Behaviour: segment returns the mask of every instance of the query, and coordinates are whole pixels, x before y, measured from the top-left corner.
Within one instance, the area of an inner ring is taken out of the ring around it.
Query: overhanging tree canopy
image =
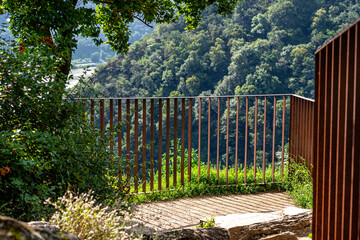
[[[174,22],[179,15],[184,15],[188,24],[187,28],[192,29],[196,27],[200,20],[202,12],[208,6],[213,5],[217,6],[216,11],[221,14],[230,14],[233,9],[240,0],[164,0],[54,0],[0,0],[0,13],[10,13],[10,28],[13,34],[21,40],[22,46],[31,45],[35,45],[45,43],[51,45],[55,53],[61,57],[64,61],[60,69],[61,72],[68,76],[70,69],[72,51],[77,47],[76,38],[77,34],[86,37],[91,37],[96,44],[101,44],[102,40],[99,36],[101,29],[104,32],[112,48],[120,53],[126,53],[129,46],[129,39],[131,32],[129,28],[129,24],[137,19],[149,26],[153,23]]]

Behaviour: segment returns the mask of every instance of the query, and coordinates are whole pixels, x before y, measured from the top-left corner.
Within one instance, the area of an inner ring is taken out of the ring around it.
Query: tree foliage
[[[112,48],[120,53],[126,53],[130,44],[129,40],[131,33],[129,25],[137,19],[150,27],[152,23],[174,22],[179,15],[184,15],[187,23],[187,28],[192,29],[198,25],[203,10],[210,5],[216,6],[215,12],[223,14],[229,14],[235,6],[238,0],[202,1],[167,0],[157,1],[153,0],[145,1],[81,0],[29,0],[25,1],[13,0],[2,0],[0,7],[1,10],[10,14],[10,28],[14,36],[18,37],[23,44],[29,46],[38,44],[32,36],[35,35],[51,45],[56,53],[63,58],[64,62],[61,66],[61,72],[68,76],[70,69],[71,58],[72,52],[77,46],[76,36],[80,35],[92,38],[97,45],[104,41],[100,36],[102,30]]]
[[[178,23],[157,25],[152,33],[133,45],[125,55],[120,55],[110,63],[99,67],[97,75],[92,79],[96,90],[105,97],[157,97],[198,95],[203,96],[215,95],[278,94],[293,93],[312,98],[314,94],[314,52],[328,40],[360,17],[360,4],[353,1],[300,1],[296,0],[264,1],[247,0],[239,3],[231,16],[222,16],[213,13],[215,7],[210,7],[204,11],[203,18],[197,29],[192,31],[184,30],[186,20],[182,17]],[[254,137],[254,106],[250,104],[249,123],[250,142]],[[222,105],[221,132],[226,137],[226,106]],[[240,116],[239,142],[243,144],[245,119]],[[235,126],[236,105],[232,103],[230,114],[230,126]],[[277,124],[282,123],[280,117],[282,102],[278,98],[277,107]],[[281,150],[281,131],[276,134],[276,151]],[[217,123],[217,109],[215,104],[212,108],[212,125]],[[267,134],[272,131],[272,115],[268,115]],[[207,142],[207,129],[202,127],[202,142]],[[262,125],[263,116],[259,112],[258,130]],[[212,148],[210,156],[217,156],[216,148]],[[227,139],[221,138],[220,146],[225,146]],[[224,157],[226,153],[225,148],[220,148],[220,154]],[[211,140],[216,142],[216,132],[212,132]],[[271,141],[267,141],[266,149],[272,149]],[[269,100],[267,108],[272,109],[273,100]],[[259,109],[263,108],[264,102],[259,100]],[[235,131],[231,131],[231,139],[235,139]],[[195,112],[194,125],[199,120]],[[258,139],[262,139],[262,133],[258,131]],[[202,155],[204,162],[207,155],[205,151]],[[240,110],[242,114],[244,110],[243,101]],[[258,149],[262,149],[262,143],[258,142]],[[241,151],[238,159],[244,159]],[[230,142],[230,146],[235,146],[235,142]],[[194,109],[198,106],[195,100]]]
[[[115,194],[119,197],[122,192],[114,191],[113,178],[115,171],[114,165],[110,161],[111,152],[105,148],[100,135],[98,131],[94,131],[84,114],[84,104],[72,100],[74,96],[66,94],[64,86],[67,80],[67,76],[60,77],[57,68],[62,60],[52,53],[47,44],[25,48],[24,51],[19,50],[15,43],[6,41],[0,38],[0,165],[1,172],[0,179],[0,214],[8,215],[26,220],[39,219],[48,213],[49,209],[43,204],[46,199],[59,197],[69,188],[81,192],[93,189],[99,198],[108,198]],[[114,163],[118,161],[114,156],[113,159]]]
[[[215,7],[210,7],[204,11],[203,20],[199,22],[198,29],[192,31],[184,30],[186,18],[181,18],[178,23],[157,25],[152,33],[130,47],[129,54],[119,55],[117,59],[105,66],[100,67],[98,75],[93,79],[100,86],[109,86],[104,88],[104,96],[117,97],[169,96],[172,91],[178,91],[182,94],[191,94],[199,95],[205,91],[210,91],[216,95],[234,94],[235,88],[239,85],[241,94],[247,94],[245,85],[254,86],[258,89],[258,94],[269,93],[296,93],[309,97],[313,97],[314,58],[313,54],[317,49],[347,26],[358,19],[360,15],[360,4],[352,1],[299,1],[295,0],[273,1],[259,1],[251,0],[238,3],[232,15],[227,17],[214,14]],[[124,87],[127,82],[131,83],[130,88],[124,88],[117,84],[120,78]],[[198,82],[200,87],[193,88]]]

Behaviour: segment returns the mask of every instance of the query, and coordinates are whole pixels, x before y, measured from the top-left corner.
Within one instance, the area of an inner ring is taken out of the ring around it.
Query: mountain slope
[[[185,24],[183,18],[176,24],[158,25],[152,34],[133,44],[128,54],[120,56],[115,60],[107,65],[100,67],[98,75],[93,78],[96,90],[106,96],[113,97],[201,95],[217,95],[263,93],[296,93],[309,97],[313,97],[314,52],[328,40],[334,36],[345,27],[359,18],[360,14],[360,4],[352,1],[324,1],[302,0],[262,1],[248,0],[240,3],[231,16],[224,17],[214,14],[210,7],[204,14],[203,21],[197,30],[191,31],[184,31]]]

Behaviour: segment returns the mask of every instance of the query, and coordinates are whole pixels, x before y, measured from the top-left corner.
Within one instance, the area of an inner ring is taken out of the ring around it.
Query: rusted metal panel
[[[342,182],[343,184],[343,166],[344,158],[343,154],[344,150],[344,138],[345,134],[344,130],[345,122],[345,110],[346,86],[345,82],[346,76],[346,71],[347,57],[346,59],[347,35],[339,37],[339,64],[338,95],[338,100],[337,98],[338,106],[337,133],[336,142],[337,142],[336,169],[336,175],[335,198],[335,214],[334,233],[335,239],[341,239],[342,234],[341,231],[342,227],[341,223],[342,211],[341,206],[343,191]],[[315,203],[318,201],[314,201]]]
[[[331,51],[328,49],[332,47],[329,44],[325,49],[325,68],[324,83],[323,87],[324,91],[324,102],[322,106],[323,118],[324,123],[323,126],[323,145],[322,158],[323,156],[322,164],[323,168],[322,169],[322,177],[323,175],[322,183],[323,181],[322,190],[322,203],[321,203],[323,211],[322,214],[322,223],[321,234],[324,238],[328,238],[328,225],[324,223],[328,220],[328,189],[329,171],[328,167],[329,161],[327,160],[329,156],[328,148],[329,146],[329,130],[330,125],[329,122],[330,115],[329,117],[330,111],[329,107],[330,97],[330,85],[329,80],[331,76]]]
[[[317,178],[317,174],[315,169],[317,169],[317,162],[316,157],[317,153],[318,129],[318,111],[317,113],[318,107],[317,102],[315,102],[314,106],[314,110],[313,114],[314,122],[313,127],[314,125],[313,132],[313,160],[314,158],[313,165],[313,170],[312,174],[313,182],[313,213],[312,228],[312,232],[315,239],[315,233],[317,230],[317,218],[318,220],[317,211],[317,205],[316,201],[317,197],[317,185],[318,183]],[[319,54],[315,55],[315,92],[314,90],[315,95],[315,99],[318,99],[318,91],[319,77],[320,61]],[[290,124],[290,134],[293,128],[292,124]],[[290,145],[292,142],[291,133],[290,135]],[[292,113],[289,115],[292,116]],[[291,97],[292,101],[293,97]],[[292,111],[292,107],[291,105],[291,109]],[[291,117],[290,120],[291,122]]]
[[[290,121],[289,152],[290,158],[298,162],[305,161],[310,170],[312,163],[313,139],[313,126],[314,102],[313,100],[304,98],[295,95],[290,97]],[[273,133],[276,131],[276,111],[274,108],[274,117],[273,121],[275,125],[273,125]],[[283,108],[283,117],[282,124],[284,133],[284,125],[285,119],[284,114],[285,110]],[[273,149],[275,145],[274,144],[275,140],[273,140]],[[275,152],[274,148],[273,151],[273,153]],[[283,156],[282,161],[283,163]]]
[[[337,87],[338,89],[339,57],[339,41],[338,39],[334,41],[333,40],[331,52],[332,51],[331,69],[332,68],[331,76],[331,80],[330,114],[330,125],[329,160],[329,183],[328,214],[328,220],[326,224],[329,226],[333,226],[335,222],[335,209],[336,207],[335,202],[336,194],[335,190],[336,182],[336,166],[337,144],[336,140],[337,132],[338,107],[337,104],[338,94]],[[329,227],[328,236],[335,236],[335,230],[333,227]]]
[[[360,179],[360,158],[359,149],[356,149],[355,146],[360,146],[360,134],[355,134],[360,132],[360,71],[359,73],[360,65],[360,48],[359,44],[360,38],[360,27],[357,23],[355,32],[354,61],[354,90],[353,121],[353,140],[351,169],[351,177],[352,181],[351,184],[350,207],[350,239],[360,239],[360,232],[359,225],[360,227],[359,215],[360,205],[359,207],[360,195],[360,189],[359,185]]]
[[[313,156],[314,169],[313,173],[314,183],[313,238],[318,239],[350,239],[360,239],[359,232],[360,223],[359,212],[360,157],[358,149],[360,145],[360,129],[360,77],[359,72],[360,64],[358,59],[360,54],[359,45],[359,21],[332,40],[317,52],[315,58],[315,98],[316,102],[314,112],[314,129],[312,129],[314,138],[314,147]]]
[[[344,150],[344,169],[343,188],[342,211],[342,221],[343,229],[342,231],[344,239],[349,239],[350,221],[350,203],[351,201],[350,196],[352,188],[351,169],[352,155],[351,157],[352,148],[355,147],[352,142],[353,130],[353,103],[354,95],[353,97],[354,81],[354,52],[355,32],[355,28],[350,28],[347,32],[348,37],[347,46],[347,63],[346,90],[346,94],[345,111],[346,113],[345,130],[344,130],[346,134],[344,140],[345,149]],[[359,187],[358,182],[356,187]]]

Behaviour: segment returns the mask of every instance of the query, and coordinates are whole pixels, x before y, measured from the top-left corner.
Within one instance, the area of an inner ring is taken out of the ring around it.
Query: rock
[[[188,228],[180,229],[175,231],[159,232],[152,236],[148,236],[148,238],[146,239],[170,240],[168,239],[185,240],[230,240],[230,238],[228,232],[216,227],[211,227],[213,228],[206,228],[192,229]]]
[[[260,239],[263,240],[296,240],[298,239],[297,235],[291,232],[285,232],[281,233],[269,236],[268,236]]]
[[[215,217],[215,227],[207,228],[201,228],[197,229],[191,228],[180,229],[173,231],[159,232],[152,236],[156,239],[170,239],[193,240],[200,240],[204,239],[213,240],[219,239],[226,240],[251,240],[255,239],[268,240],[295,240],[299,237],[307,236],[311,231],[311,217],[312,211],[293,207],[289,207],[277,212],[261,213],[235,214]],[[207,221],[204,219],[199,222]]]
[[[33,222],[27,223],[8,217],[0,216],[0,240],[66,240],[81,240],[81,239],[71,234],[62,232],[57,227],[50,224],[46,222]]]
[[[289,207],[280,211],[267,213],[232,214],[225,216],[215,217],[215,223],[218,228],[228,232],[231,240],[240,240],[263,239],[297,239],[297,236],[303,236],[309,234],[311,231],[311,217],[312,211],[293,207]]]

